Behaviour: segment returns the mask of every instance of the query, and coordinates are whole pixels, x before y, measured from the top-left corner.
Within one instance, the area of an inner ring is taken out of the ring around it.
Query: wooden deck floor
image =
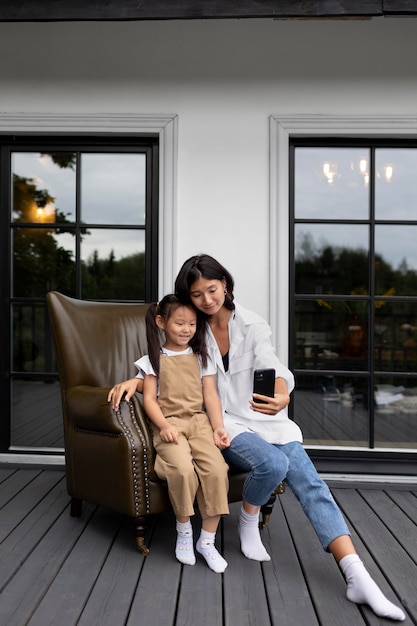
[[[323,551],[310,525],[290,491],[279,497],[268,527],[262,531],[264,541],[272,557],[272,562],[261,564],[244,558],[240,551],[236,528],[239,504],[231,505],[231,514],[223,519],[218,539],[229,565],[224,575],[213,574],[199,557],[195,566],[181,566],[174,557],[175,526],[172,514],[159,515],[151,520],[147,540],[151,553],[146,559],[136,551],[128,520],[115,513],[87,504],[80,519],[71,518],[63,470],[0,468],[0,624],[16,626],[94,626],[150,625],[177,626],[371,626],[394,623],[376,618],[366,607],[358,607],[346,600],[344,580],[332,557]],[[417,487],[352,485],[347,488],[337,485],[332,490],[350,525],[356,547],[382,589],[391,600],[402,603],[408,615],[406,624],[417,624]]]

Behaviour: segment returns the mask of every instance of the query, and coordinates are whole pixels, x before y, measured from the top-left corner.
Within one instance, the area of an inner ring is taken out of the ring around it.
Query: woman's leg
[[[277,448],[252,433],[243,433],[233,438],[230,448],[222,451],[227,462],[248,472],[244,485],[242,494],[243,500],[239,523],[239,530],[242,552],[248,558],[260,561],[269,561],[270,557],[262,543],[259,531],[259,514],[260,506],[268,501],[272,492],[285,477],[288,469],[288,461],[285,455]]]
[[[222,451],[226,462],[248,472],[243,488],[243,498],[247,503],[259,508],[268,501],[273,491],[286,476],[289,464],[286,455],[277,447],[269,443],[252,433],[241,433],[232,439],[230,447]]]
[[[302,445],[298,442],[292,442],[287,444],[276,446],[288,457],[289,467],[286,477],[286,482],[300,503],[304,512],[312,524],[324,549],[329,549],[330,544],[338,537],[345,536],[349,538],[350,533],[346,523],[327,485],[321,478]]]
[[[315,468],[301,444],[295,442],[278,447],[289,457],[289,470],[287,474],[286,482],[299,501],[304,511],[311,522],[324,548],[330,552],[338,563],[345,577],[347,584],[347,598],[354,603],[369,605],[376,615],[400,621],[406,619],[403,611],[388,600],[373,580],[365,568],[354,547],[345,521],[327,486],[318,474]]]

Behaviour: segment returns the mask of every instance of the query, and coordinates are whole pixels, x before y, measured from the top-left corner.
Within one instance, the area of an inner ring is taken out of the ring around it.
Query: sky
[[[126,225],[145,225],[146,161],[145,154],[131,153],[96,154],[82,153],[80,172],[81,190],[80,199],[81,221],[89,224],[121,226]],[[66,215],[67,220],[74,221],[76,209],[76,171],[70,168],[60,168],[47,156],[42,156],[37,152],[13,152],[12,171],[19,176],[33,179],[38,189],[46,190],[55,200],[54,205],[45,207],[46,212],[53,216],[55,208]],[[101,258],[106,258],[113,249],[116,260],[144,250],[145,240],[143,231],[125,229],[121,230],[89,227],[89,236],[83,237],[82,248],[82,258],[86,259],[97,249]],[[61,234],[56,236],[57,244],[72,251],[74,247],[74,238],[70,235]]]
[[[299,224],[297,228],[296,253],[304,234],[310,231],[318,249],[330,245],[369,250],[369,228],[367,224],[337,224],[337,219],[369,220],[371,203],[369,179],[370,169],[370,150],[361,148],[300,148],[296,149],[295,174],[295,218],[308,220],[313,219],[333,220],[332,224],[321,225]],[[375,154],[375,220],[392,220],[417,221],[417,149],[391,148],[377,148]],[[375,227],[375,251],[396,270],[405,259],[409,269],[417,270],[417,225],[407,224],[398,225],[380,224]]]

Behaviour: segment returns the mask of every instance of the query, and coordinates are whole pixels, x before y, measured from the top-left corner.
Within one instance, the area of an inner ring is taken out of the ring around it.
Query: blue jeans
[[[326,550],[331,542],[338,537],[344,535],[350,535],[347,525],[325,482],[321,479],[314,466],[300,442],[293,442],[286,444],[270,444],[253,433],[244,432],[232,438],[231,447],[222,451],[226,462],[234,465],[248,472],[243,489],[243,499],[255,506],[260,506],[268,501],[270,494],[283,479],[293,492],[311,523],[323,546]]]

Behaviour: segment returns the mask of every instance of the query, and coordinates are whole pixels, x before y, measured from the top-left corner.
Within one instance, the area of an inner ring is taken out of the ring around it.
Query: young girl
[[[190,516],[194,514],[194,503],[196,496],[202,519],[202,529],[196,548],[213,571],[222,574],[228,565],[215,547],[215,536],[221,515],[228,513],[228,468],[219,449],[229,446],[229,438],[223,424],[222,410],[216,387],[215,366],[208,360],[205,339],[204,325],[198,323],[196,312],[189,306],[185,306],[173,295],[167,295],[158,303],[150,305],[146,317],[147,338],[149,355],[141,358],[135,364],[144,376],[143,393],[145,410],[152,423],[156,454],[155,471],[159,477],[167,481],[169,494],[176,518],[177,537],[176,548],[176,557],[182,564],[193,565],[195,561]],[[164,334],[165,340],[161,349],[161,330]]]

